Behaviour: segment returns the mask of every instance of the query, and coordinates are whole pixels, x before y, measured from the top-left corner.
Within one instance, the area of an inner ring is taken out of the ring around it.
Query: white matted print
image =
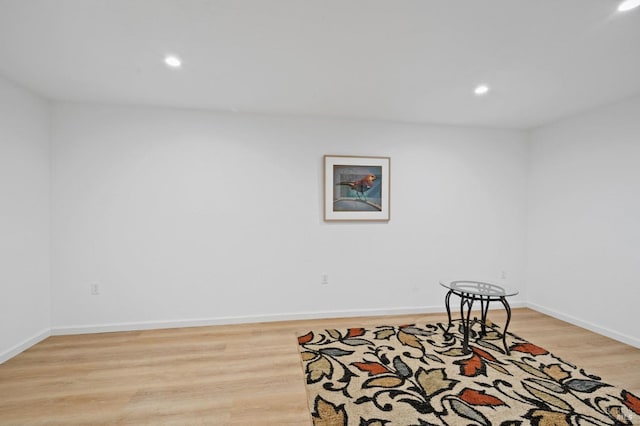
[[[348,220],[357,221],[387,221],[391,218],[389,212],[390,204],[389,200],[390,184],[390,157],[385,157],[344,156],[324,155],[324,221]]]

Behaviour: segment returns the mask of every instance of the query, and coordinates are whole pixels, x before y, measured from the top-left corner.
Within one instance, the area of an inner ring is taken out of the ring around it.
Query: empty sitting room
[[[384,1],[206,0],[0,0],[0,425],[295,425],[536,424],[635,424],[640,421],[640,333],[637,326],[640,287],[640,9],[634,1],[602,0],[457,2]],[[477,284],[456,288],[457,279]]]

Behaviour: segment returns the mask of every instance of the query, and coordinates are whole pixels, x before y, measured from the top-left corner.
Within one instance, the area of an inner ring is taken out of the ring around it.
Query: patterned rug
[[[473,324],[470,339],[470,354],[462,353],[462,327],[445,334],[446,325],[439,324],[382,326],[371,329],[358,328],[312,331],[299,337],[300,353],[306,380],[309,405],[314,426],[407,426],[446,425],[625,425],[640,424],[640,399],[632,393],[612,387],[582,369],[511,333],[507,337],[511,355],[505,354],[498,328],[490,325],[484,338],[479,335],[480,323]]]

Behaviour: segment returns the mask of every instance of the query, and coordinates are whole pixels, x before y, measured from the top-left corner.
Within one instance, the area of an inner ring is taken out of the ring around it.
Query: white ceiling
[[[626,13],[616,12],[617,0],[97,0],[0,0],[0,74],[54,100],[65,100],[203,108],[228,111],[343,117],[526,129],[545,124],[575,113],[640,93],[640,8]],[[182,70],[169,70],[162,62],[165,53],[178,54],[185,61]],[[474,97],[473,87],[482,81],[493,87],[488,97]]]

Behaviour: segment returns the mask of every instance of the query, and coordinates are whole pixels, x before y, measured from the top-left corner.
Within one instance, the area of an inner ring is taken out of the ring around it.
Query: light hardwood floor
[[[337,328],[446,321],[446,314],[414,315],[310,320],[66,336],[52,336],[0,366],[0,425],[7,425],[247,425],[301,425],[311,425],[296,337],[312,329]],[[528,309],[514,309],[510,331],[603,378],[605,382],[640,395],[640,350]],[[491,310],[489,317],[498,324],[504,323],[504,312]]]

